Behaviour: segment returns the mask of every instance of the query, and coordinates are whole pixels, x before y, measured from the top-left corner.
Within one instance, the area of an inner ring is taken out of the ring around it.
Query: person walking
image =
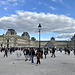
[[[18,48],[18,50],[16,52],[17,57],[19,58],[22,54],[20,48]]]
[[[75,47],[74,49],[74,52],[73,52],[75,56]]]
[[[70,50],[71,49],[67,48],[68,55],[70,55]]]
[[[46,47],[44,50],[45,59],[46,58],[47,52]]]
[[[66,47],[64,50],[66,55],[67,49]]]
[[[29,56],[29,50],[27,49],[26,48],[23,52],[25,56],[25,61],[27,61]]]
[[[34,61],[35,52],[33,48],[31,48],[31,53],[30,51],[31,58],[31,62],[33,65]]]
[[[31,48],[29,48],[29,61],[31,61]]]
[[[36,67],[39,62],[40,65],[41,61],[40,63],[41,53],[38,49],[36,53],[37,54],[35,54],[37,58],[37,60]]]
[[[7,53],[8,51],[6,47],[5,49],[4,58],[5,56],[8,57]]]
[[[55,56],[53,57],[55,58],[56,57],[55,54],[55,48],[53,46],[52,50],[52,54],[51,57]]]

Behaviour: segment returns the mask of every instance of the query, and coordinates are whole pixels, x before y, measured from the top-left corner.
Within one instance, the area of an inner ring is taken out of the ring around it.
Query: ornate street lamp
[[[39,32],[38,30],[39,34],[39,51],[40,49],[40,33],[41,27],[42,27],[40,23],[39,24],[38,28]]]

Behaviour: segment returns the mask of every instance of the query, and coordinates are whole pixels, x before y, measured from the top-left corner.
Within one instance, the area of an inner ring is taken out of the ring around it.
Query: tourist
[[[22,55],[21,52],[20,48],[19,47],[16,53],[16,54],[18,58]]]
[[[5,56],[8,57],[7,52],[8,52],[7,48],[3,49],[5,50],[4,56],[5,58]]]
[[[67,49],[66,47],[64,50],[66,55]]]
[[[31,48],[31,53],[30,51],[31,58],[31,62],[33,65],[34,61],[35,52],[33,48]]]
[[[41,49],[41,59],[43,59],[43,49]]]
[[[67,48],[68,55],[70,55],[70,50],[71,49]]]
[[[37,62],[36,65],[39,63],[40,64],[41,53],[38,49],[36,53],[37,54],[35,54],[37,58]]]
[[[29,48],[29,61],[31,61],[31,48]]]
[[[52,53],[51,57],[54,57],[52,56],[56,57],[55,54],[55,48],[53,46],[52,51]]]
[[[46,47],[44,50],[45,59],[46,58],[47,52]]]
[[[75,54],[75,47],[74,49],[74,56]]]
[[[47,47],[46,51],[47,49],[47,55],[49,50]]]
[[[24,51],[25,59],[26,57],[25,61],[27,61],[29,57],[29,51],[30,50],[26,49]]]

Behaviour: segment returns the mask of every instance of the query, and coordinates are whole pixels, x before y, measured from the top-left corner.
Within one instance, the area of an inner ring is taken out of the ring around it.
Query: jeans
[[[34,59],[33,61],[34,56],[31,56],[31,60],[33,64],[34,63]]]

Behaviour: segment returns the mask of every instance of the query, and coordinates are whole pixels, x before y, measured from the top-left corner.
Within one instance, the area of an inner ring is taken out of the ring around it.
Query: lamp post
[[[7,42],[7,48],[9,48],[9,35],[8,33]]]
[[[75,37],[74,39],[74,49],[75,47]]]
[[[28,40],[29,44],[29,50],[30,48],[30,39]]]
[[[39,24],[38,28],[39,32],[38,30],[39,34],[39,51],[40,49],[40,33],[41,27],[42,27],[40,23]]]
[[[73,48],[75,48],[75,33],[73,37],[73,41],[74,45]]]

